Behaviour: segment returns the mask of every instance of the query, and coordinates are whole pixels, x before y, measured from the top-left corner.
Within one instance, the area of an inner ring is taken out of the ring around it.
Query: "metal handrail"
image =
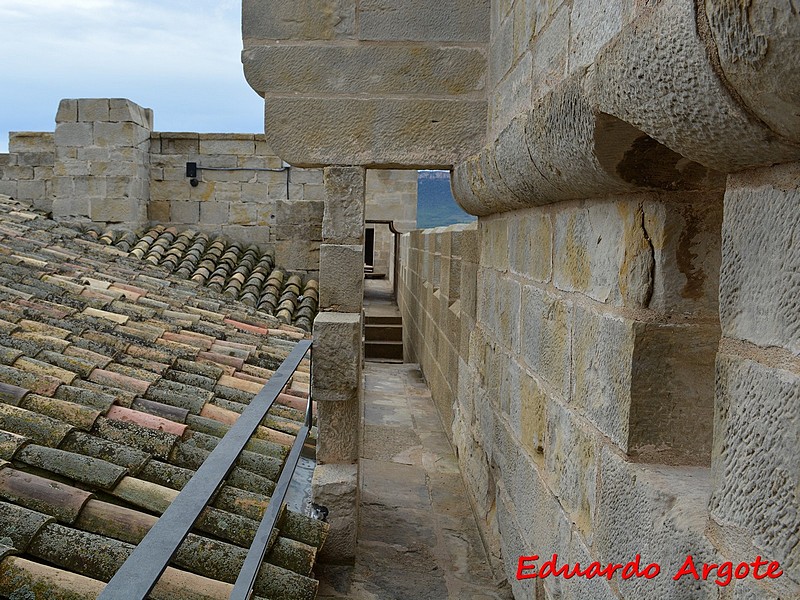
[[[298,433],[285,464],[266,510],[236,581],[228,600],[250,600],[258,573],[265,557],[272,534],[281,513],[281,509],[304,445],[310,431],[312,420],[312,401],[309,393],[304,424]]]
[[[232,468],[235,462],[312,345],[312,340],[302,340],[297,343],[292,351],[220,441],[175,499],[149,531],[98,596],[98,600],[144,600],[156,584],[181,544]],[[263,536],[262,528],[270,511],[280,512],[286,490],[280,498],[273,494],[256,536],[259,544],[255,551],[260,560],[255,566],[254,581],[263,558],[277,515],[266,533],[266,543],[262,549],[260,542]],[[288,481],[284,482],[285,472],[290,471],[289,480],[294,472],[305,438],[298,444],[299,434],[281,473],[276,493],[282,485],[288,488]],[[309,395],[305,421],[300,433],[304,431],[307,438],[312,416],[312,401]],[[250,569],[244,579],[249,579],[252,568],[254,548],[250,548],[244,565]],[[231,596],[233,598],[239,583],[239,579]],[[240,598],[249,598],[252,591],[248,590],[247,595]]]

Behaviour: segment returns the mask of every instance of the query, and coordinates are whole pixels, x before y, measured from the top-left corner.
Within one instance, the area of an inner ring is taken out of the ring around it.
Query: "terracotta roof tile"
[[[66,384],[71,384],[77,376],[76,374],[60,367],[52,365],[48,363],[26,357],[22,357],[13,363],[13,367],[22,371],[38,376],[50,376],[57,379]]]
[[[93,408],[103,413],[107,412],[111,405],[117,401],[116,397],[99,391],[86,389],[67,385],[61,385],[53,397],[73,403]]]
[[[0,498],[29,509],[56,517],[60,521],[67,523],[73,523],[85,503],[92,495],[88,492],[35,475],[10,468],[0,469]],[[0,519],[0,527],[4,523]]]
[[[4,524],[2,536],[8,544],[19,552],[25,552],[32,540],[43,527],[54,520],[53,517],[24,507],[0,501],[0,522]]]
[[[26,394],[30,393],[28,389],[2,382],[0,382],[0,403],[9,404],[17,407]]]
[[[151,459],[151,454],[132,447],[96,437],[80,431],[73,431],[65,439],[61,445],[61,449],[104,460],[127,469],[132,475],[136,475]]]
[[[141,412],[156,416],[173,421],[177,423],[186,423],[190,412],[188,409],[177,407],[143,398],[138,398],[132,403],[131,408]]]
[[[80,429],[88,431],[92,428],[97,419],[101,415],[101,411],[79,404],[59,399],[46,397],[33,394],[29,394],[21,403],[21,407],[29,411],[39,413]]]
[[[63,476],[85,485],[106,490],[112,489],[123,476],[127,474],[127,469],[103,460],[63,450],[45,447],[29,443],[16,454],[15,461]]]
[[[95,367],[105,368],[113,359],[109,357],[72,344],[64,350],[63,354],[70,357],[74,357],[92,364]]]
[[[40,444],[56,448],[73,427],[59,420],[18,407],[0,403],[0,429],[25,436]]]
[[[111,396],[115,399],[115,403],[125,407],[130,407],[132,403],[138,394],[133,391],[124,390],[120,388],[106,386],[86,380],[75,380],[74,387],[100,393]]]
[[[168,461],[172,450],[178,438],[176,435],[166,432],[147,428],[136,424],[99,417],[92,433],[104,439],[144,451],[162,460]]]
[[[112,406],[106,415],[107,418],[136,424],[146,428],[171,433],[181,438],[186,433],[186,426],[154,415],[145,413],[138,410],[129,409],[118,406]]]
[[[88,379],[92,382],[111,387],[115,387],[140,394],[145,394],[150,386],[151,382],[139,379],[111,371],[100,369],[95,369],[90,375]]]
[[[93,317],[106,319],[115,323],[122,324],[127,323],[130,318],[129,316],[102,310],[95,309],[88,306],[83,312],[84,315]]]
[[[17,451],[30,441],[26,437],[0,429],[0,459],[7,461],[11,461]]]

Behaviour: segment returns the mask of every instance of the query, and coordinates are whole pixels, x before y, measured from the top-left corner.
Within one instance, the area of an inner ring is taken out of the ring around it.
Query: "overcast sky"
[[[58,103],[61,98],[96,97],[124,97],[154,110],[156,131],[263,132],[263,102],[245,81],[240,60],[241,45],[240,20],[241,0],[34,0],[0,0],[0,152],[7,151],[8,131],[52,131]]]

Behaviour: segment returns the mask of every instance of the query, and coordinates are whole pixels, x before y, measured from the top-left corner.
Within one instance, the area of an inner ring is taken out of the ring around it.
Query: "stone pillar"
[[[147,222],[147,205],[149,198],[149,155],[153,118],[152,110],[143,108],[126,99],[66,99],[61,101],[56,118],[53,218],[76,217],[88,217],[95,222],[124,223],[135,226]]]
[[[312,491],[314,502],[328,507],[331,531],[320,558],[333,562],[348,562],[354,559],[358,518],[358,469],[362,383],[362,348],[363,266],[365,202],[365,169],[361,167],[327,167],[324,171],[325,204],[320,252],[320,312],[314,323],[314,338],[312,382],[314,398],[318,407],[317,467],[313,476]]]

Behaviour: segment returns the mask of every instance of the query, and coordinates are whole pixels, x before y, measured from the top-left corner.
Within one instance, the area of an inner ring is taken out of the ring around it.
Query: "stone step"
[[[397,341],[402,342],[402,338],[403,328],[402,324],[367,324],[365,327],[365,339],[368,341]]]
[[[369,326],[372,325],[402,325],[402,317],[398,315],[365,315],[365,325]]]
[[[403,361],[403,346],[402,342],[390,341],[365,341],[365,358],[368,360],[373,359],[384,360],[385,359]]]

